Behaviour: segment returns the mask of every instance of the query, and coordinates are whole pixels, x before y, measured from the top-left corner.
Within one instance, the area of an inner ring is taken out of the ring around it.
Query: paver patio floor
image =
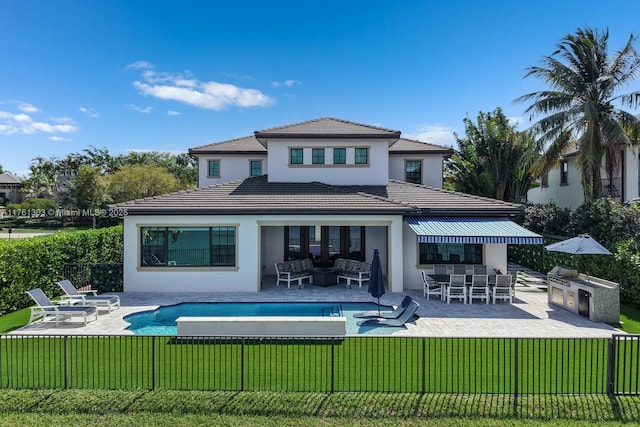
[[[613,334],[623,332],[605,324],[595,323],[547,302],[547,293],[540,287],[519,285],[516,289],[516,298],[511,306],[506,302],[499,302],[494,305],[476,301],[472,305],[459,302],[448,304],[438,299],[425,300],[421,290],[411,290],[401,293],[386,293],[381,299],[381,303],[387,305],[397,305],[406,294],[411,295],[420,305],[418,312],[419,318],[406,324],[406,329],[387,328],[392,336],[456,337],[609,337]],[[350,302],[376,302],[367,292],[366,287],[348,289],[343,285],[324,287],[307,285],[303,288],[281,286],[277,287],[272,283],[267,283],[260,292],[246,293],[141,293],[125,292],[120,294],[122,307],[110,313],[101,310],[98,320],[91,322],[86,326],[76,320],[64,322],[56,327],[54,321],[41,322],[15,330],[14,334],[132,334],[125,329],[129,324],[122,319],[125,315],[181,302]]]

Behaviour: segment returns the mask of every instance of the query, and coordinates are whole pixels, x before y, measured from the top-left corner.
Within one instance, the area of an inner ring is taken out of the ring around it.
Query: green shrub
[[[25,199],[22,203],[18,204],[10,204],[6,209],[13,210],[38,211],[45,212],[52,209],[54,211],[58,209],[58,206],[55,201],[49,199],[35,198],[31,197]]]
[[[0,240],[0,315],[28,306],[32,303],[25,291],[35,288],[40,288],[49,296],[59,295],[60,291],[54,282],[62,279],[62,269],[65,264],[74,263],[122,263],[123,256],[122,225],[103,229],[81,231],[70,233],[58,233],[47,236],[41,236],[24,239]]]

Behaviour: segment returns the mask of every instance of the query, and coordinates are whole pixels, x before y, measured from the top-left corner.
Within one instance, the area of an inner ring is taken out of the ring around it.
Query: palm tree
[[[635,38],[631,35],[622,50],[610,55],[608,48],[609,33],[586,28],[564,37],[553,54],[544,58],[542,66],[529,67],[525,77],[533,76],[542,80],[552,88],[548,90],[530,93],[518,98],[515,102],[532,102],[526,111],[532,116],[545,116],[530,128],[538,136],[541,143],[549,144],[539,163],[539,171],[547,172],[571,144],[577,144],[577,165],[581,173],[585,202],[601,196],[601,163],[604,156],[606,173],[610,179],[616,170],[620,145],[632,143],[626,130],[640,127],[640,120],[629,112],[614,107],[615,101],[624,106],[633,107],[639,105],[640,93],[619,94],[640,72],[640,57],[633,45]]]

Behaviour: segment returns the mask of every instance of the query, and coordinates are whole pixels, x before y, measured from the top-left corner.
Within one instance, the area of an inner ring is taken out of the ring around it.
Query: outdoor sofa
[[[337,258],[334,264],[334,268],[336,271],[336,279],[338,284],[342,278],[347,281],[346,285],[349,289],[351,286],[351,282],[354,281],[358,283],[360,288],[364,282],[368,282],[370,277],[371,264],[361,261],[339,258]]]
[[[298,288],[303,287],[305,278],[309,283],[313,283],[313,262],[309,258],[301,260],[294,260],[275,263],[276,276],[277,280],[277,286],[279,286],[281,281],[287,283],[287,287],[290,288],[291,282],[297,282]]]

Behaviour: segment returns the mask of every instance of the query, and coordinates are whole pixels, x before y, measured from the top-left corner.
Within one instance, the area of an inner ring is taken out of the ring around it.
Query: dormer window
[[[262,174],[262,160],[250,160],[249,165],[250,163],[250,176],[252,177],[261,176]]]
[[[302,165],[303,163],[304,156],[303,155],[303,149],[301,148],[291,148],[290,151],[290,164],[293,165]]]
[[[346,164],[346,148],[334,148],[333,151],[333,164],[337,164],[335,165],[342,164]]]
[[[357,147],[359,148],[355,148],[355,164],[360,164],[360,165],[369,163],[368,148],[364,147]]]
[[[312,151],[312,164],[314,164],[321,165],[325,163],[325,152],[324,148],[313,148]]]
[[[418,184],[422,184],[422,160],[405,160],[405,181],[411,183]]]

